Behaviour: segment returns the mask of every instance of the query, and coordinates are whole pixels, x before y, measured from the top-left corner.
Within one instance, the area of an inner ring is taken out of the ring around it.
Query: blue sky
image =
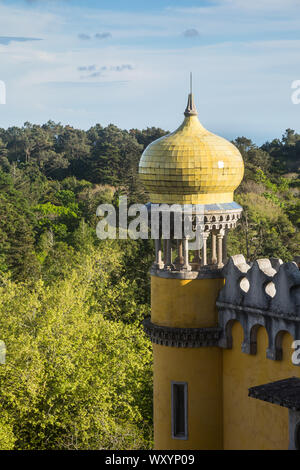
[[[292,81],[300,79],[300,0],[168,0],[139,1],[135,0],[0,0],[0,80],[5,82],[7,90],[7,104],[0,106],[0,127],[21,125],[26,121],[42,123],[50,119],[86,129],[98,122],[105,126],[111,122],[123,128],[157,126],[173,131],[180,124],[188,93],[189,72],[193,70],[195,98],[201,123],[211,131],[230,139],[240,135],[248,136],[258,143],[280,136],[288,126],[300,131],[300,106],[291,103]]]

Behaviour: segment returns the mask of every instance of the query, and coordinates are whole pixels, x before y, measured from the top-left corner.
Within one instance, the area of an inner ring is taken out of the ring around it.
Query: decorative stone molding
[[[150,275],[162,278],[175,279],[189,280],[200,279],[210,279],[223,278],[222,270],[217,268],[217,266],[211,267],[211,266],[202,268],[199,272],[195,270],[189,271],[164,270],[156,268],[156,265],[153,265],[150,271]]]
[[[269,340],[269,345],[267,351],[267,358],[279,361],[282,357],[282,337],[285,332],[289,332],[295,340],[300,339],[300,272],[296,263],[283,263],[278,259],[264,259],[258,260],[251,264],[247,264],[243,255],[238,255],[231,258],[223,269],[223,274],[226,280],[224,288],[220,292],[217,302],[219,310],[219,327],[223,329],[219,344],[223,348],[232,348],[232,337],[231,332],[234,321],[239,321],[244,331],[244,341],[242,345],[242,351],[249,354],[256,354],[256,338],[258,327],[262,326],[266,329]]]
[[[150,319],[143,320],[144,329],[146,333],[150,338],[153,343],[170,347],[185,348],[217,347],[220,339],[221,332],[221,328],[174,328],[156,325],[152,323]]]
[[[256,354],[257,346],[257,331],[260,325],[266,329],[268,335],[269,343],[267,351],[267,358],[274,360],[281,360],[282,356],[282,337],[284,332],[289,332],[294,339],[300,339],[300,318],[296,320],[286,319],[272,312],[266,311],[234,305],[217,303],[219,310],[219,325],[222,329],[222,333],[219,344],[221,348],[232,349],[232,328],[234,321],[238,321],[242,325],[244,333],[244,340],[242,346],[242,352],[249,354]]]
[[[181,273],[198,272],[208,267],[213,270],[217,268],[222,268],[227,260],[227,234],[229,229],[235,228],[241,216],[243,208],[234,202],[224,203],[199,205],[177,204],[172,205],[147,203],[148,221],[152,236],[155,240],[155,262],[152,270],[180,273],[179,278],[183,278]],[[190,250],[194,251],[193,261],[190,260]]]
[[[205,213],[204,220],[204,231],[218,230],[222,230],[235,228],[240,218],[241,218],[242,210],[240,207],[238,210],[234,211],[235,210],[229,211],[208,211],[208,209]]]

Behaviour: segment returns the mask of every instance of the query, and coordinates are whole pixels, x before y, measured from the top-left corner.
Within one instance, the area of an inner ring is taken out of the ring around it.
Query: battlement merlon
[[[280,360],[282,356],[281,340],[284,333],[289,332],[295,340],[300,339],[300,282],[299,257],[296,258],[296,262],[283,263],[280,259],[273,258],[269,259],[259,259],[252,263],[247,263],[243,255],[237,255],[230,258],[222,271],[225,278],[225,286],[220,292],[217,302],[217,306],[219,310],[219,326],[223,331],[219,345],[224,348],[232,348],[232,338],[231,333],[232,325],[235,320],[240,322],[244,330],[244,340],[242,347],[243,352],[250,354],[256,354],[256,336],[259,326],[265,326],[269,339],[269,346],[267,352],[267,358],[275,360]]]

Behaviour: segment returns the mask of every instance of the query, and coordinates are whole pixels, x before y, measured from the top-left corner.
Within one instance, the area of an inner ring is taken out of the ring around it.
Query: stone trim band
[[[144,330],[152,342],[156,344],[172,347],[183,348],[217,347],[221,336],[222,329],[217,327],[213,328],[176,328],[161,326],[152,323],[149,318],[143,321]]]

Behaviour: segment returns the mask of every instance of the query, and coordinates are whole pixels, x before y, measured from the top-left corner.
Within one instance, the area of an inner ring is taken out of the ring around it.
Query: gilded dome
[[[215,204],[233,202],[233,191],[238,187],[242,180],[244,173],[244,166],[242,157],[238,149],[227,140],[208,131],[199,122],[192,94],[190,94],[187,108],[185,112],[185,118],[181,126],[175,131],[151,143],[145,150],[141,158],[139,166],[139,175],[150,196],[151,203],[184,204]]]

